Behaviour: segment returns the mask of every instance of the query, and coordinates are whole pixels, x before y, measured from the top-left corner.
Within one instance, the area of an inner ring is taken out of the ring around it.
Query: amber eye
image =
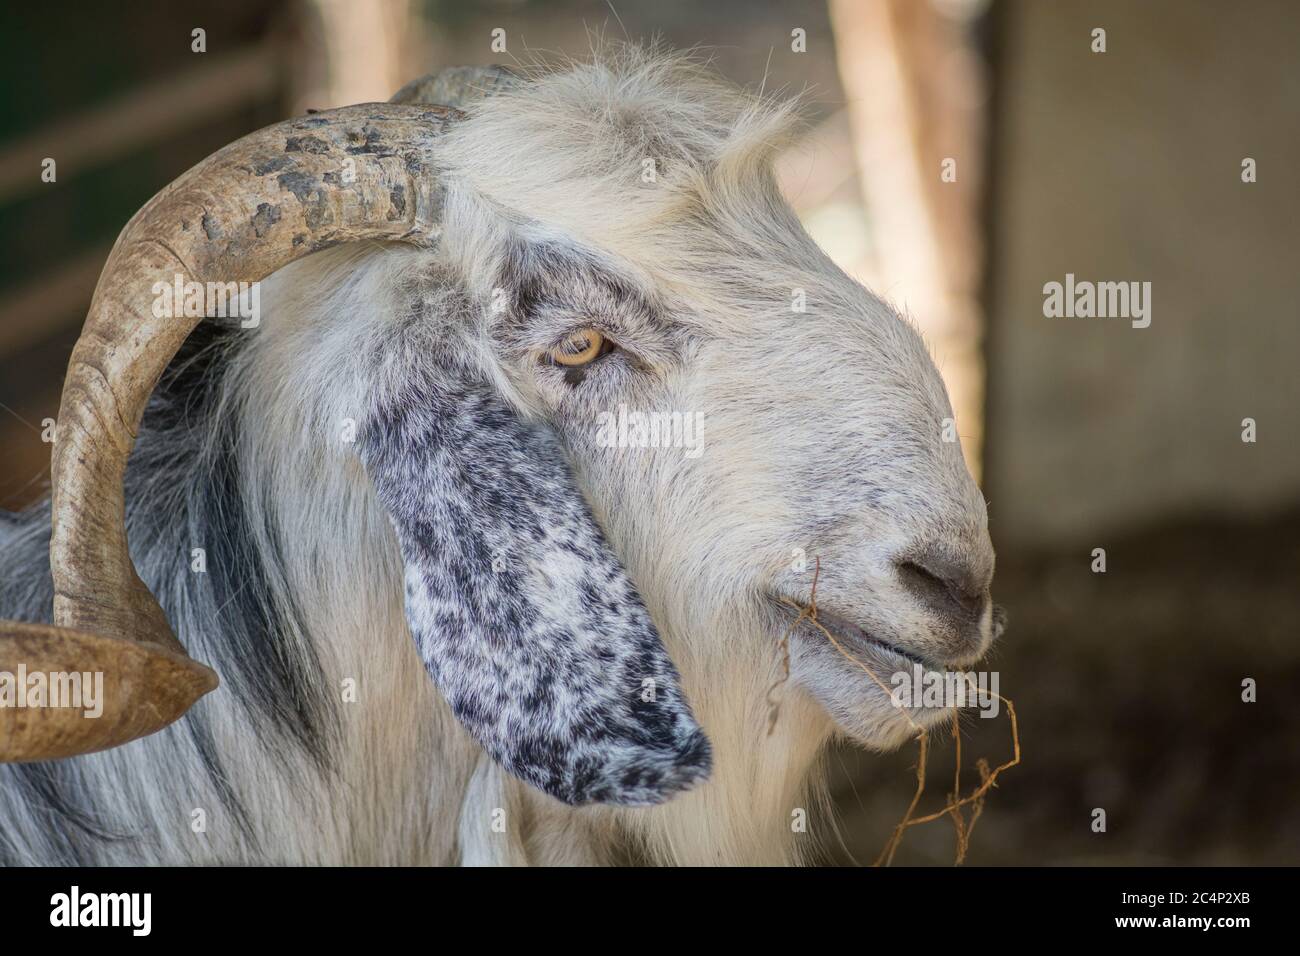
[[[605,352],[609,343],[601,333],[590,327],[573,333],[567,337],[557,346],[547,353],[547,357],[556,364],[571,368],[589,364]]]

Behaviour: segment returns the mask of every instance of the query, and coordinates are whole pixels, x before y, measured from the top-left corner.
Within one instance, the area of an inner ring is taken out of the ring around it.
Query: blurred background
[[[227,0],[219,4],[142,2],[60,11],[48,4],[6,4],[0,15],[0,73],[7,96],[0,117],[0,506],[16,510],[47,491],[49,450],[42,424],[55,416],[64,367],[109,247],[128,217],[159,188],[209,153],[250,130],[307,109],[386,99],[407,80],[444,66],[525,61],[540,52],[583,56],[595,38],[661,39],[675,48],[693,48],[736,83],[808,95],[808,136],[779,160],[780,182],[809,230],[842,267],[911,315],[923,329],[950,389],[965,452],[986,493],[1000,563],[994,593],[1012,622],[991,663],[1019,714],[1025,761],[1000,778],[971,841],[970,864],[1295,864],[1300,858],[1300,719],[1285,695],[1300,692],[1300,259],[1296,243],[1300,220],[1300,5],[1274,0],[1225,4],[1208,0],[1063,0],[715,0],[709,3],[638,0]],[[817,820],[828,863],[872,862],[912,796],[915,750],[879,758],[844,747],[831,755],[839,835]],[[1045,319],[1043,286],[1070,273],[1082,280],[1151,282],[1152,325],[1138,330],[1122,319]],[[950,864],[954,829],[942,820],[908,831],[897,864]],[[1011,744],[1006,720],[968,720],[964,728],[967,788],[974,756],[1005,761]],[[953,775],[950,741],[934,745],[923,812],[941,807]],[[1242,702],[1244,679],[1257,681],[1258,701]],[[1255,421],[1256,441],[1242,441],[1243,419]],[[1106,832],[1092,830],[1096,808],[1107,814]],[[1106,572],[1094,572],[1096,548],[1105,549]]]

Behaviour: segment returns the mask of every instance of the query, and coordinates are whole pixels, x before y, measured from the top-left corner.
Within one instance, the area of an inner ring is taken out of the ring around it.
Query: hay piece
[[[917,784],[910,804],[881,851],[873,866],[890,866],[907,828],[948,816],[952,818],[956,832],[955,865],[961,865],[965,859],[973,826],[983,812],[985,797],[1002,772],[1018,765],[1021,760],[1021,748],[1018,730],[1018,721],[1013,702],[995,692],[989,692],[1006,706],[1011,727],[1013,750],[1011,759],[990,771],[987,760],[980,758],[976,763],[982,782],[967,796],[961,798],[961,739],[958,709],[954,706],[954,734],[956,742],[956,764],[953,790],[942,809],[920,817],[912,817],[925,791],[929,735],[903,707],[903,715],[917,732],[918,758],[916,769]],[[807,619],[826,637],[840,654],[860,669],[889,697],[891,691],[874,671],[847,651],[817,619],[816,585],[821,566],[817,558],[809,605],[805,607],[787,599],[782,599],[799,613],[794,622],[782,639],[785,667],[784,677],[769,690],[768,699],[772,705],[771,693],[789,678],[789,637],[803,620]],[[777,711],[774,705],[769,720],[768,735],[776,724]],[[962,809],[971,807],[969,821]]]

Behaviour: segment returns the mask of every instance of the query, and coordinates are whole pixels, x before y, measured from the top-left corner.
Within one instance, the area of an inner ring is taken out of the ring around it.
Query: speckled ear
[[[518,777],[568,804],[603,803],[639,805],[659,803],[708,776],[710,747],[681,692],[676,671],[638,594],[598,527],[550,430],[523,421],[486,385],[463,380],[430,385],[408,404],[389,403],[378,411],[358,439],[362,459],[395,528],[404,559],[407,620],[427,669],[460,721],[493,758]]]

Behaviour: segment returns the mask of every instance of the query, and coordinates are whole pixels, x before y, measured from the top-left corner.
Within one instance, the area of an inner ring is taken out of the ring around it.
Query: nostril
[[[960,563],[944,557],[928,556],[898,562],[900,575],[906,585],[922,597],[940,605],[954,604],[969,616],[980,613],[989,597],[987,586],[972,570]]]

